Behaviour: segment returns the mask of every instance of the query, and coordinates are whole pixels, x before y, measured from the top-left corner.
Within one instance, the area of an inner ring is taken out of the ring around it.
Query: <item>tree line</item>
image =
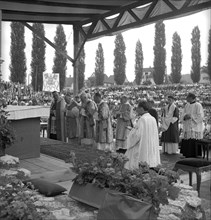
[[[23,24],[19,22],[11,22],[11,38],[10,55],[11,59],[10,70],[10,80],[13,82],[25,84],[26,82],[26,56],[24,50],[26,45],[24,35],[25,33]],[[166,67],[166,51],[165,46],[166,42],[165,33],[165,25],[162,20],[155,24],[155,30],[154,45],[153,49],[154,53],[153,72],[152,76],[156,84],[162,84],[167,80]],[[46,43],[33,32],[32,39],[31,66],[32,87],[36,91],[42,91],[43,85],[43,73],[46,69],[45,62],[45,53]],[[126,47],[123,36],[120,32],[115,38],[114,61],[113,71],[114,75],[114,80],[117,85],[123,85],[126,78],[126,64],[127,60],[125,54]],[[171,73],[170,74],[169,79],[171,83],[179,83],[181,79],[182,59],[181,39],[178,33],[176,31],[172,37]],[[192,42],[191,53],[192,62],[191,71],[191,78],[194,83],[200,82],[201,57],[200,48],[200,31],[197,25],[192,31],[191,44]],[[104,56],[103,47],[100,42],[96,51],[95,64],[95,69],[93,74],[88,80],[91,86],[103,86],[104,82]],[[53,73],[59,73],[60,83],[60,89],[62,90],[65,86],[67,58],[55,51],[52,70]],[[144,56],[142,48],[142,44],[139,39],[136,44],[135,53],[135,65],[134,69],[135,75],[135,82],[138,86],[142,83],[143,71],[143,64]],[[66,53],[67,40],[62,24],[57,25],[54,41],[56,47]],[[85,52],[83,48],[78,59],[79,64],[78,67],[78,88],[80,89],[84,87],[85,79]],[[206,68],[211,80],[211,28],[209,31],[208,52],[208,56]],[[34,22],[33,27],[36,31],[45,36],[44,24]]]
[[[19,22],[11,22],[11,38],[10,55],[11,59],[10,70],[10,78],[11,82],[25,84],[27,79],[26,76],[26,56],[24,50],[26,45],[25,42],[25,34],[24,25]],[[46,69],[45,61],[46,47],[44,40],[39,37],[33,32],[32,39],[31,65],[31,83],[34,91],[42,91],[43,87],[43,74]],[[62,55],[55,50],[55,55],[54,53],[52,72],[55,73],[59,73],[60,85],[61,91],[65,86],[67,63],[67,58]],[[56,33],[54,39],[54,43],[57,48],[66,53],[66,44],[67,46],[66,36],[62,25],[58,25],[56,29]],[[32,27],[40,34],[43,36],[45,36],[44,24],[40,23],[33,23]]]

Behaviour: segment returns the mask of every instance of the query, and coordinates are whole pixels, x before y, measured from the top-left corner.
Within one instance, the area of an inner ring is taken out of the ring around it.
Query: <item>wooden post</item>
[[[79,59],[75,60],[74,65],[73,81],[74,85],[73,83],[73,91],[74,95],[77,95],[78,93],[78,60]],[[74,39],[74,59],[76,58],[79,47],[79,33],[78,29],[74,26],[73,25]]]
[[[3,62],[2,59],[1,55],[2,45],[2,37],[1,39],[2,31],[2,10],[0,10],[0,82],[2,77],[1,68],[1,63]]]

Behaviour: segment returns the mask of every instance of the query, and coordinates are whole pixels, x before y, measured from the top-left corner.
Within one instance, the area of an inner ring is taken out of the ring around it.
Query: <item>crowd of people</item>
[[[50,114],[48,120],[48,137],[54,139],[67,142],[74,138],[78,139],[79,143],[91,143],[101,150],[110,150],[126,154],[130,159],[126,166],[131,169],[137,167],[139,161],[146,161],[150,166],[157,166],[160,162],[159,146],[162,146],[163,153],[170,154],[182,153],[186,157],[195,157],[201,154],[201,150],[197,151],[194,146],[196,141],[203,138],[211,139],[210,133],[211,117],[211,85],[175,85],[145,86],[127,87],[120,86],[85,89],[75,96],[69,90],[65,90],[60,93],[56,92],[35,92],[29,87],[18,84],[5,84],[2,93],[6,99],[8,104],[15,105],[46,105],[50,107]]]
[[[199,139],[204,138],[204,109],[201,103],[197,101],[196,94],[189,92],[186,95],[186,103],[179,107],[175,94],[167,95],[161,109],[161,115],[158,110],[151,104],[156,102],[153,97],[150,97],[147,93],[142,96],[138,97],[135,103],[131,102],[131,98],[123,93],[115,103],[105,95],[105,90],[97,88],[90,91],[84,91],[78,96],[73,97],[70,93],[66,93],[63,99],[57,92],[53,92],[54,99],[51,105],[50,110],[48,137],[59,140],[68,141],[73,138],[78,138],[80,144],[85,139],[89,144],[91,139],[93,144],[100,150],[108,150],[126,154],[130,161],[126,165],[130,170],[138,167],[139,162],[147,162],[152,168],[160,164],[160,154],[159,147],[161,143],[163,153],[172,154],[177,154],[181,136],[181,141],[180,152],[186,157],[196,157],[201,154],[201,148],[196,154],[195,142]],[[180,121],[181,127],[179,125]]]

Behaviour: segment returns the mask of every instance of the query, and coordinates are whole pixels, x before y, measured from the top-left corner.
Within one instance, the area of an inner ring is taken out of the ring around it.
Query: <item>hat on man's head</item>
[[[193,99],[197,98],[196,97],[196,95],[195,94],[190,92],[191,93],[188,93],[187,97],[189,97]]]
[[[168,95],[168,98],[171,99],[175,100],[175,97],[172,95]]]
[[[128,98],[128,96],[124,94],[124,95],[121,96],[121,98],[129,99]]]
[[[150,103],[154,103],[154,101],[153,97],[148,97],[147,101]]]
[[[80,94],[80,99],[82,97],[86,97],[87,99],[87,92],[86,94],[83,90]]]

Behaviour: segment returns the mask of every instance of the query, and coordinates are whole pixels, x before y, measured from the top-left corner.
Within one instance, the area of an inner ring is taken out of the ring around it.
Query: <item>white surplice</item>
[[[131,170],[139,167],[139,162],[146,162],[151,167],[155,167],[160,164],[159,140],[157,124],[155,118],[150,115],[149,113],[146,113],[140,117],[134,127],[130,132],[127,141],[127,150],[125,155],[129,158],[129,160],[124,167]]]
[[[164,115],[162,117],[162,123],[161,127],[163,130],[164,131],[168,130],[169,127],[172,122],[172,124],[175,123],[178,119],[177,117],[173,117],[176,106],[175,103],[172,103],[170,106],[166,105],[164,109]]]
[[[202,139],[203,137],[203,133],[204,125],[203,127],[204,111],[202,105],[198,102],[191,103],[193,104],[187,103],[185,106],[182,114],[183,130],[183,138],[186,139]],[[187,114],[189,114],[191,118],[187,120],[184,120],[184,116]]]

